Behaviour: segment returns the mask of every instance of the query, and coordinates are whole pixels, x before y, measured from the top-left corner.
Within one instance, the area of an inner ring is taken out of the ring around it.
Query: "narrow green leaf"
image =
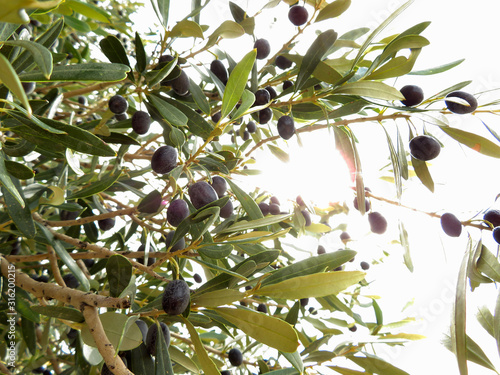
[[[37,82],[77,81],[95,81],[112,82],[124,80],[131,69],[127,66],[122,64],[108,63],[87,63],[83,64],[67,65],[55,66],[52,72],[50,79],[47,79],[41,71],[33,71],[19,74],[20,81],[28,82],[32,81]]]
[[[86,17],[90,20],[93,20],[105,23],[109,23],[110,21],[108,14],[103,10],[96,6],[91,3],[86,3],[76,0],[66,0],[64,5],[68,6],[76,12]]]
[[[207,46],[211,46],[215,44],[219,38],[223,38],[232,39],[237,38],[245,34],[244,28],[239,24],[235,22],[230,20],[226,20],[210,35],[207,42]]]
[[[485,246],[482,245],[481,254],[477,263],[477,269],[482,273],[495,281],[500,282],[500,264],[496,256],[489,251]]]
[[[268,144],[267,146],[273,155],[277,157],[280,161],[285,162],[289,162],[290,160],[290,155],[280,148],[271,144]]]
[[[154,373],[154,362],[151,356],[143,343],[137,347],[131,350],[131,364],[130,370],[136,375],[150,375]]]
[[[246,212],[249,216],[251,220],[255,220],[263,218],[262,212],[256,202],[244,191],[240,188],[231,180],[227,178],[227,181],[232,191]]]
[[[494,319],[492,314],[486,305],[478,308],[478,313],[477,311],[476,317],[478,321],[485,330],[493,337],[495,337],[494,324]]]
[[[89,24],[88,23],[77,18],[72,16],[66,15],[63,16],[66,27],[72,28],[78,32],[82,33],[84,34],[89,33],[92,31]]]
[[[432,192],[434,192],[434,183],[427,166],[426,162],[415,158],[411,157],[411,163],[414,170],[417,176],[424,185],[425,186]]]
[[[216,308],[215,311],[220,314],[223,318],[236,325],[246,334],[258,341],[264,344],[283,352],[287,352],[291,353],[296,351],[299,344],[297,334],[293,327],[283,320],[261,313],[252,310],[228,308]]]
[[[172,375],[174,374],[168,348],[164,339],[157,339],[156,342],[155,368],[155,375]],[[158,329],[158,335],[162,330],[158,321],[153,324],[156,324]]]
[[[150,101],[160,113],[165,120],[169,123],[175,126],[183,126],[187,124],[188,119],[186,115],[181,111],[168,103],[168,102],[164,101],[153,95],[147,96]]]
[[[320,34],[311,45],[304,56],[301,63],[295,84],[295,90],[297,91],[301,90],[322,59],[324,58],[327,52],[337,39],[337,33],[333,30],[330,29]]]
[[[202,294],[192,299],[192,303],[194,303],[198,306],[209,307],[216,307],[232,303],[233,302],[241,300],[245,295],[245,293],[230,289],[222,289]]]
[[[5,163],[7,161],[3,152],[0,152],[0,181],[2,185],[2,189],[9,193],[9,199],[12,198],[22,210],[25,206],[24,200],[14,184],[7,170]],[[5,192],[2,193],[5,195]],[[8,209],[8,202],[7,205]]]
[[[199,85],[197,85],[194,81],[190,79],[189,91],[190,91],[195,102],[200,110],[207,115],[210,115],[210,106],[206,96],[203,92]]]
[[[206,139],[212,134],[213,126],[209,123],[199,114],[193,110],[193,109],[177,100],[169,98],[161,97],[162,100],[177,108],[179,110],[187,117],[187,126],[190,132],[199,137]]]
[[[412,4],[414,0],[410,0],[397,9],[384,21],[370,34],[363,44],[359,50],[357,55],[353,61],[351,68],[351,72],[355,67],[362,58],[363,55],[368,48],[375,37],[396,18],[410,5]]]
[[[302,361],[301,355],[296,351],[292,353],[282,352],[279,353],[282,355],[291,363],[294,368],[298,370],[301,374],[304,372],[304,365]]]
[[[205,375],[221,375],[217,367],[209,356],[195,328],[186,318],[182,317],[182,319],[188,330],[196,353],[202,369]]]
[[[78,310],[74,308],[61,306],[41,306],[35,305],[30,308],[35,312],[39,314],[59,319],[72,321],[81,323],[85,321],[82,313]]]
[[[336,0],[331,3],[327,5],[322,9],[321,9],[316,18],[314,22],[319,22],[327,19],[334,18],[339,16],[343,13],[349,8],[351,4],[351,0]]]
[[[480,136],[476,134],[459,129],[455,128],[447,127],[440,127],[441,130],[447,134],[452,138],[478,152],[487,156],[498,158],[500,158],[500,146],[487,139]]]
[[[393,170],[395,184],[396,186],[396,191],[398,200],[401,200],[402,190],[401,169],[399,165],[399,159],[391,139],[387,131],[384,126],[380,123],[384,130],[389,148],[390,153],[390,157]]]
[[[397,147],[397,152],[400,170],[401,177],[406,180],[408,180],[409,176],[407,157],[405,147],[402,138],[401,133],[398,126],[397,131],[397,136],[398,140]]]
[[[468,247],[463,258],[458,277],[451,325],[451,336],[453,351],[455,354],[457,359],[460,375],[468,375],[467,360],[466,335],[466,297],[467,279],[469,259],[472,248],[472,241],[470,237],[469,240]]]
[[[445,64],[435,67],[417,71],[413,71],[408,74],[410,75],[431,75],[441,73],[451,69],[461,64],[466,59],[461,59]]]
[[[127,53],[122,43],[116,36],[112,35],[108,35],[108,36],[102,39],[99,43],[101,50],[111,63],[123,64],[130,67],[130,63],[128,58]]]
[[[374,81],[357,81],[348,83],[333,90],[332,93],[336,94],[353,95],[364,96],[376,99],[393,100],[404,100],[404,97],[399,90],[386,84],[382,82]]]
[[[233,121],[241,117],[245,114],[249,113],[254,111],[248,111],[251,107],[253,104],[255,100],[255,95],[250,91],[245,89],[242,94],[240,106],[231,114],[231,118]]]
[[[232,71],[228,80],[222,101],[221,113],[221,117],[224,118],[230,113],[241,98],[248,80],[249,75],[255,62],[256,56],[256,50],[254,49],[245,55]]]
[[[499,293],[496,302],[494,314],[494,326],[493,324],[494,331],[494,335],[497,345],[497,349],[500,355],[500,291]]]
[[[36,355],[37,343],[36,330],[35,323],[30,320],[23,317],[21,320],[21,328],[23,339],[31,355]]]
[[[142,40],[137,32],[136,31],[135,38],[135,48],[137,64],[136,66],[136,70],[140,73],[144,72],[146,68],[147,64],[147,57]]]
[[[366,273],[359,271],[338,271],[334,272],[319,273],[295,277],[276,283],[264,286],[254,292],[254,294],[268,296],[272,298],[282,299],[297,299],[313,297],[322,297],[338,293],[344,290],[348,287],[355,284],[364,279]]]
[[[203,31],[199,24],[195,22],[190,20],[184,19],[183,21],[177,22],[170,32],[170,37],[186,37],[203,38]]]
[[[403,256],[404,262],[406,266],[410,271],[411,272],[413,272],[414,266],[413,268],[413,263],[411,258],[410,249],[408,238],[408,234],[405,228],[404,224],[400,219],[398,223],[398,224],[400,235],[400,242],[404,250],[404,254]]]
[[[347,356],[347,358],[370,373],[373,373],[381,375],[409,375],[408,373],[402,370],[379,358],[371,355],[369,357],[368,355],[365,357],[351,356]]]
[[[59,240],[55,239],[52,233],[43,225],[37,222],[36,224],[41,233],[49,242],[52,246],[56,254],[69,269],[79,282],[82,289],[87,292],[90,290],[90,285],[89,281],[74,259],[71,257],[66,249]]]
[[[497,373],[498,374],[497,370],[489,359],[479,345],[472,340],[468,335],[466,335],[467,349],[467,360],[489,369]],[[443,345],[449,350],[453,352],[452,344],[451,339],[447,334],[443,341]]]
[[[32,143],[39,144],[44,141],[51,142],[53,146],[60,145],[86,154],[90,154],[100,156],[114,156],[116,155],[113,149],[98,137],[91,133],[78,127],[54,120],[43,118],[43,130],[40,118],[33,116],[31,120],[18,115],[15,118],[18,125],[12,127],[14,131]],[[12,111],[10,115],[15,115]],[[36,128],[33,124],[37,125]]]
[[[32,111],[27,97],[22,85],[20,79],[13,68],[8,59],[2,54],[0,54],[0,82],[4,84],[12,93],[15,96],[19,99],[30,115]]]
[[[148,80],[148,85],[149,87],[153,87],[159,83],[171,73],[177,65],[178,59],[177,55],[174,59],[163,66],[160,70],[156,71],[153,70],[151,73],[157,73],[152,76],[148,75],[146,76]]]
[[[269,276],[262,281],[262,286],[270,285],[301,276],[313,274],[325,271],[325,269],[333,269],[354,258],[357,252],[350,250],[339,250],[334,252],[311,257],[294,263],[286,267],[281,268],[275,271]]]
[[[7,41],[2,43],[9,45],[13,45],[22,47],[29,51],[32,55],[35,62],[43,73],[46,78],[49,79],[52,72],[53,64],[53,60],[51,52],[45,47],[41,44],[34,42],[30,41],[18,40],[13,41]]]
[[[160,19],[164,27],[166,28],[168,24],[170,0],[157,0],[157,4],[159,13],[161,15],[161,19]]]
[[[349,170],[351,177],[351,179],[353,182],[356,174],[356,163],[354,157],[354,153],[351,141],[351,137],[349,136],[347,131],[342,127],[333,126],[332,128],[335,136],[335,146],[343,158]],[[362,205],[358,207],[364,207],[364,203]]]
[[[231,14],[232,15],[234,20],[239,23],[243,21],[245,19],[246,15],[246,11],[240,7],[236,4],[231,1],[229,1],[229,6]]]
[[[125,288],[127,287],[132,276],[132,266],[128,259],[120,255],[114,255],[107,259],[106,266],[106,272],[108,280],[110,291],[110,295],[113,297],[118,297]]]
[[[72,200],[75,199],[88,197],[103,191],[110,187],[117,181],[121,174],[121,170],[112,170],[107,174],[97,181],[92,183],[90,186],[87,186],[78,191],[72,193],[68,198]]]
[[[27,166],[21,163],[15,162],[13,161],[5,160],[5,167],[9,174],[14,177],[21,180],[26,180],[34,177],[35,174],[33,170]]]
[[[364,371],[359,371],[346,368],[344,368],[337,366],[326,366],[329,368],[343,375],[366,375],[366,372]]]
[[[277,215],[267,216],[259,219],[248,221],[241,221],[234,224],[226,228],[218,233],[230,233],[249,230],[258,228],[269,225],[275,224],[283,221],[291,217],[293,214],[283,214]]]
[[[171,345],[169,347],[169,352],[171,360],[176,363],[188,370],[194,373],[199,374],[200,370],[195,362],[179,349],[175,346]],[[144,374],[147,375],[149,374]]]

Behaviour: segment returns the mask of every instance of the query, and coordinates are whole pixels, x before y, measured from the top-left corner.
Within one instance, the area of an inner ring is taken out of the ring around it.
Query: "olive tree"
[[[434,184],[428,162],[444,152],[437,133],[489,157],[500,158],[500,137],[490,128],[491,139],[451,126],[449,118],[495,111],[496,102],[478,104],[477,95],[463,90],[469,82],[457,83],[428,98],[417,84],[397,88],[394,79],[402,76],[439,74],[459,64],[461,60],[417,73],[413,66],[429,41],[423,34],[430,23],[424,21],[396,34],[382,37],[382,30],[412,3],[408,0],[376,29],[334,30],[327,27],[332,19],[345,16],[351,0],[263,1],[255,14],[228,0],[233,20],[204,20],[204,9],[211,1],[192,1],[191,11],[178,23],[168,17],[176,2],[157,0],[151,2],[161,25],[159,32],[139,32],[129,18],[145,5],[131,2],[70,0],[62,1],[11,0],[0,9],[0,179],[1,183],[0,236],[2,300],[0,306],[2,373],[85,374],[145,374],[259,372],[280,375],[334,371],[341,374],[408,374],[375,354],[380,347],[402,345],[417,337],[393,328],[404,323],[384,324],[377,299],[363,297],[370,262],[352,263],[356,255],[342,221],[354,212],[363,215],[374,238],[387,232],[388,222],[383,212],[372,210],[374,200],[398,206],[407,180],[418,180],[432,192]],[[353,200],[317,207],[299,196],[288,208],[279,199],[279,192],[247,189],[243,181],[257,172],[251,168],[256,149],[287,161],[286,144],[309,132],[330,138],[346,163],[352,178]],[[465,297],[467,288],[500,280],[498,259],[482,243],[480,233],[493,230],[494,239],[500,243],[500,212],[489,209],[481,219],[460,221],[453,213],[429,214],[440,220],[445,236],[460,237],[464,227],[477,229],[478,237],[471,237],[459,272],[451,333],[445,344],[455,353],[460,374],[467,374],[467,359],[494,370],[493,365],[466,332]],[[388,140],[375,151],[389,156],[397,198],[380,196],[364,186],[359,142],[354,130],[365,124],[377,124]],[[270,12],[293,23],[295,32],[276,50],[256,32],[261,16]],[[302,258],[290,244],[303,235],[317,238],[340,231],[339,249],[313,248]],[[404,264],[413,270],[406,228],[400,221],[396,240],[404,251]],[[499,313],[482,308],[480,322],[494,338]],[[241,53],[237,57],[222,47],[227,39],[238,39]],[[374,338],[370,341],[355,335],[359,326]],[[313,40],[304,40],[304,32],[318,30]]]

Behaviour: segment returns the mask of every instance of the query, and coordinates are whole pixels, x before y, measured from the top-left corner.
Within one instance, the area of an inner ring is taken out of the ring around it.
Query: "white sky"
[[[382,250],[388,250],[392,255],[370,269],[367,279],[375,281],[369,293],[381,295],[379,303],[384,312],[384,323],[408,316],[420,317],[419,324],[407,326],[403,331],[425,335],[428,339],[409,344],[406,348],[382,351],[376,353],[413,375],[458,374],[455,357],[439,343],[449,326],[455,280],[467,243],[467,233],[456,239],[444,238],[438,220],[392,207],[380,202],[372,202],[375,210],[383,212],[389,220],[389,232],[382,236],[366,236],[368,229],[365,218],[354,215],[349,220],[348,231],[355,240],[351,246],[359,252],[359,260],[381,259]],[[398,33],[420,22],[432,21],[431,26],[422,34],[432,42],[422,52],[415,68],[419,70],[447,63],[465,57],[466,61],[459,66],[443,74],[425,77],[413,76],[386,82],[399,88],[406,84],[419,84],[428,97],[460,81],[474,80],[465,90],[475,93],[500,87],[500,73],[498,68],[498,0],[481,0],[474,2],[459,0],[416,0],[414,4],[401,15],[383,32],[382,37]],[[429,130],[446,144],[440,155],[429,167],[436,184],[436,193],[432,194],[416,180],[404,184],[403,204],[429,211],[454,213],[463,221],[493,204],[498,190],[498,160],[482,157],[451,142],[441,131],[428,126]],[[282,202],[301,194],[306,199],[323,205],[330,201],[346,200],[351,207],[353,196],[347,182],[344,164],[335,152],[333,136],[324,131],[318,135],[301,135],[303,147],[299,147],[296,136],[281,146],[291,154],[292,162],[287,165],[270,156],[257,163],[256,168],[265,170],[261,177],[248,177],[258,186],[278,196]],[[352,128],[360,140],[360,150],[366,184],[376,194],[395,200],[394,186],[379,179],[379,169],[388,162],[387,144],[382,130],[377,124],[363,124]],[[322,28],[333,28],[340,34],[359,27],[374,28],[405,1],[353,0],[350,9],[338,19],[320,23]],[[500,368],[495,341],[486,335],[473,316],[480,305],[494,306],[496,295],[495,286],[482,286],[479,291],[468,296],[468,333],[483,349],[496,366]],[[272,49],[278,49],[290,36],[294,29],[286,17],[286,5],[282,5],[262,14],[269,26],[259,23],[257,36],[270,39]],[[402,250],[396,246],[390,247],[386,244],[397,237],[397,218],[403,220],[408,231],[415,271],[412,275],[402,263]],[[227,0],[212,0],[200,19],[202,24],[231,19]],[[233,41],[223,41],[219,47],[226,50],[237,60],[252,47],[251,39],[247,36]],[[472,116],[456,116],[451,117],[453,126],[486,134],[480,122]],[[170,20],[180,20],[187,13],[181,6],[189,8],[190,2],[176,2]],[[341,245],[336,232],[320,241],[334,250]],[[484,375],[490,371],[469,363],[469,375]],[[496,117],[481,115],[482,119],[500,132],[500,125]],[[234,1],[247,9],[247,3],[256,10],[267,1]],[[489,233],[484,233],[484,242],[493,253],[498,250]],[[318,241],[310,240],[303,243],[311,251],[315,251]],[[141,16],[145,26],[151,25],[151,14]],[[414,305],[402,313],[403,308],[413,297]],[[387,129],[394,130],[394,124],[388,122]],[[305,43],[298,46],[304,50],[309,46]],[[486,98],[480,97],[479,104],[485,103]],[[478,232],[471,231],[473,237],[478,238]]]

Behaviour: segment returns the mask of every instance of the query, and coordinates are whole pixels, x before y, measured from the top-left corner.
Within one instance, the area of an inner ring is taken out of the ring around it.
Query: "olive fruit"
[[[65,274],[63,277],[63,279],[67,287],[72,288],[78,288],[80,284],[80,283],[77,279],[73,274]]]
[[[311,225],[312,223],[311,217],[309,212],[306,210],[302,210],[301,212],[305,220],[305,226],[307,227]]]
[[[228,370],[223,370],[219,373],[222,375],[231,375],[231,372]]]
[[[165,312],[169,315],[177,315],[181,314],[185,311],[189,304],[190,298],[190,291],[187,283],[184,280],[178,279],[169,282],[165,288],[162,300],[162,307]]]
[[[303,298],[301,299],[300,300],[300,305],[303,307],[307,306],[309,301],[309,298]]]
[[[453,237],[458,237],[461,235],[462,229],[462,224],[454,214],[450,213],[444,213],[441,217],[440,222],[441,220],[441,225],[443,230],[448,236]]]
[[[213,178],[212,176],[212,181],[211,185],[214,189],[216,192],[218,197],[221,198],[226,193],[227,187],[227,183],[225,179],[219,176],[214,176]]]
[[[311,313],[313,315],[317,315],[318,312],[317,311],[314,307],[311,306],[308,310],[310,314]]]
[[[182,199],[178,199],[171,201],[167,210],[167,220],[170,225],[177,227],[184,219],[188,217],[190,213],[189,208],[187,202]]]
[[[265,124],[269,122],[272,119],[273,115],[272,110],[269,108],[265,108],[261,110],[260,110],[258,114],[260,124]]]
[[[86,268],[88,269],[92,268],[95,263],[95,260],[93,259],[84,259],[82,260],[85,265]]]
[[[146,340],[148,331],[148,327],[146,323],[142,320],[139,319],[135,321],[135,323],[139,328],[142,334],[143,338],[143,342],[146,343]]]
[[[269,206],[269,213],[273,215],[277,215],[280,214],[281,211],[280,206],[274,203],[270,203]]]
[[[492,209],[490,210],[489,210],[484,214],[483,219],[491,223],[493,226],[494,227],[500,226],[500,210]]]
[[[151,160],[151,166],[153,171],[159,174],[165,174],[169,172],[175,168],[177,164],[177,155],[178,157],[177,150],[173,147],[168,145],[164,145],[157,149],[154,153]]]
[[[281,69],[284,70],[285,70],[291,67],[293,63],[293,62],[284,56],[280,55],[276,57],[275,62],[276,66]]]
[[[293,82],[289,80],[285,80],[284,82],[283,80],[283,85],[282,87],[283,91],[287,90],[289,88],[294,86]]]
[[[218,199],[217,193],[211,185],[204,181],[200,181],[193,184],[188,188],[188,192],[190,197],[191,202],[196,209],[198,209]]]
[[[279,206],[280,204],[279,200],[276,196],[272,196],[270,199],[270,203],[275,204]]]
[[[500,227],[495,227],[493,230],[492,234],[495,241],[499,244],[500,244]]]
[[[211,116],[212,121],[216,123],[220,121],[221,117],[221,112],[219,111],[215,113]]]
[[[186,73],[182,70],[179,76],[170,82],[170,84],[175,93],[180,96],[185,96],[189,94],[189,78]]]
[[[445,100],[445,104],[450,111],[457,114],[466,114],[474,112],[477,108],[478,104],[477,100],[472,94],[462,91],[455,91],[448,94],[446,98],[454,97],[459,98],[465,100],[469,104],[468,106],[464,104],[458,103],[453,101]]]
[[[370,203],[369,200],[366,199],[366,196],[365,198],[365,212],[369,211],[370,207]],[[355,197],[353,203],[354,208],[357,210],[359,210],[359,206],[358,202],[357,197]]]
[[[198,283],[201,283],[202,281],[202,277],[197,273],[196,272],[193,276],[194,281]]]
[[[268,91],[270,95],[270,99],[272,100],[277,97],[277,93],[275,89],[271,86],[267,85],[269,86],[264,87],[266,88],[264,89]]]
[[[285,115],[281,117],[280,117],[277,123],[277,127],[280,137],[286,140],[290,139],[295,133],[295,127],[293,119],[289,116]]]
[[[420,104],[423,100],[424,99],[424,95],[423,91],[419,86],[413,85],[407,85],[400,89],[401,94],[406,98],[400,102],[407,107],[414,106]]]
[[[60,213],[60,219],[64,221],[69,220],[75,220],[79,215],[79,211],[73,211],[61,210]]]
[[[270,53],[270,46],[269,42],[265,39],[258,39],[254,44],[254,48],[257,50],[256,59],[265,59]]]
[[[268,314],[267,304],[266,306],[264,303],[260,303],[257,307],[257,311]]]
[[[250,133],[255,133],[257,129],[257,126],[254,121],[249,121],[246,126],[247,131]]]
[[[228,353],[228,359],[232,366],[240,366],[243,362],[243,356],[240,350],[236,348],[232,348]]]
[[[270,210],[269,211],[269,206],[268,204],[264,202],[260,202],[258,205],[260,209],[263,216],[265,216],[269,214]]]
[[[98,224],[100,229],[104,231],[107,231],[113,228],[115,224],[115,219],[113,218],[107,218],[99,220],[98,219]]]
[[[22,86],[24,90],[26,95],[33,93],[36,87],[36,82],[22,82]]]
[[[140,135],[146,134],[149,130],[151,122],[151,118],[149,114],[147,112],[143,111],[136,111],[132,116],[131,120],[132,128],[134,132]]]
[[[229,201],[220,209],[220,214],[219,212],[220,217],[227,219],[228,218],[232,215],[234,209],[233,204],[231,200],[227,200]]]
[[[340,235],[340,237],[341,241],[345,243],[349,240],[350,240],[351,237],[350,236],[347,232],[343,231]]]
[[[384,234],[387,228],[387,221],[383,215],[381,213],[377,212],[372,212],[368,214],[368,219],[370,226],[370,228],[372,232],[378,234]]]
[[[361,268],[364,270],[368,270],[370,267],[369,263],[368,263],[364,261],[363,260],[360,264]]]
[[[210,65],[210,71],[224,84],[226,84],[228,80],[228,74],[227,70],[224,65],[220,60],[213,60]]]
[[[158,332],[158,327],[156,323],[153,323],[149,328],[147,332],[145,344],[146,348],[150,355],[156,356],[156,347]],[[164,323],[160,321],[160,327],[162,331],[166,346],[169,347],[170,343],[170,332],[168,326]]]
[[[115,114],[119,114],[124,113],[127,111],[128,107],[128,103],[126,99],[123,96],[119,95],[114,95],[109,99],[108,104],[110,111]]]
[[[358,326],[354,325],[350,327],[349,326],[349,330],[352,332],[356,332],[357,331],[357,327]]]
[[[298,5],[294,5],[289,9],[288,16],[290,22],[296,26],[300,26],[306,23],[308,19],[308,13],[307,9],[303,6]]]
[[[88,105],[88,101],[87,97],[86,97],[82,95],[81,95],[79,96],[78,96],[77,100],[80,105],[88,106],[86,105]]]
[[[317,253],[318,255],[325,254],[326,252],[326,250],[324,246],[320,245],[319,245],[317,249]]]
[[[173,252],[181,250],[185,248],[186,246],[184,237],[183,237],[175,243],[170,250],[170,252]],[[166,236],[165,238],[165,242],[167,249],[171,246],[171,243],[175,233],[175,231],[169,231]]]
[[[255,98],[254,105],[263,105],[267,104],[270,100],[270,92],[265,89],[260,89],[255,92]]]
[[[415,137],[410,140],[409,146],[411,155],[416,159],[424,161],[432,160],[438,156],[441,150],[441,147],[438,141],[433,137],[426,135],[421,135]]]
[[[118,121],[123,121],[128,119],[128,117],[127,113],[123,113],[119,114],[117,114],[113,117]]]

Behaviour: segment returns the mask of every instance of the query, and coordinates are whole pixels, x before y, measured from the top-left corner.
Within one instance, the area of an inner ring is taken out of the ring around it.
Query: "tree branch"
[[[98,314],[98,308],[91,306],[83,305],[81,309],[90,332],[96,344],[100,354],[102,355],[109,370],[116,375],[133,375],[133,373],[127,369],[121,358],[117,355],[113,346],[106,335]]]
[[[91,293],[57,285],[56,284],[39,282],[32,279],[28,275],[15,269],[16,278],[15,279],[15,285],[39,298],[52,298],[65,303],[70,304],[79,308],[83,305],[95,306],[122,309],[130,307],[130,300],[123,298],[114,298]],[[2,255],[0,266],[2,274],[7,278],[10,271],[12,273],[12,268],[8,269],[10,264]]]

